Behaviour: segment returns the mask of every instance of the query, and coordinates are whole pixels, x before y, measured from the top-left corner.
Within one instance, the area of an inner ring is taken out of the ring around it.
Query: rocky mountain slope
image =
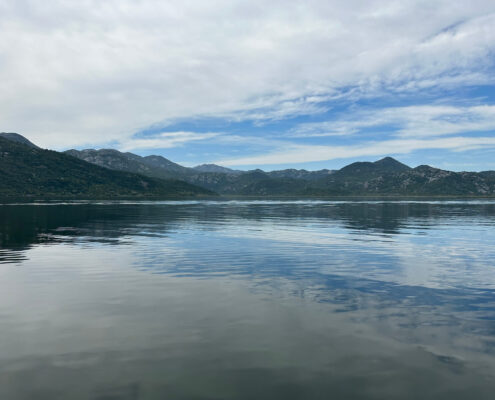
[[[0,140],[0,198],[102,198],[106,199],[115,198],[161,198],[159,199],[208,195],[213,194],[209,191],[179,180],[163,180],[127,172],[111,170],[81,160],[66,154],[48,150],[44,150],[19,140],[12,140],[3,136]]]

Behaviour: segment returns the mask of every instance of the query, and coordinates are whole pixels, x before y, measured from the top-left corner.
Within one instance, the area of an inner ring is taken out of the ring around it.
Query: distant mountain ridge
[[[495,171],[473,172],[457,172],[447,171],[427,166],[412,168],[390,157],[386,157],[374,162],[355,162],[336,171],[324,169],[317,171],[290,169],[266,172],[261,170],[239,171],[212,164],[201,165],[193,168],[184,167],[161,156],[153,155],[144,157],[131,153],[123,153],[113,149],[89,150],[67,150],[65,156],[71,156],[91,165],[95,164],[106,169],[124,172],[142,177],[148,177],[160,181],[173,179],[186,182],[201,190],[207,190],[225,195],[250,196],[422,196],[495,196]],[[19,136],[14,136],[13,142],[21,143]]]
[[[495,195],[495,172],[452,172],[425,166],[412,168],[390,157],[386,157],[374,162],[355,162],[336,171],[325,169],[317,171],[290,169],[266,172],[261,170],[237,171],[211,164],[190,168],[183,167],[163,158],[167,163],[161,166],[155,165],[157,169],[151,172],[142,167],[139,172],[157,177],[172,176],[225,195],[274,196],[298,196],[383,195],[398,196],[417,195],[490,196]],[[98,165],[115,168],[108,160],[100,160]],[[84,156],[84,150],[75,155],[91,162],[96,162]],[[139,161],[147,166],[146,157],[141,157]],[[130,158],[139,157],[130,153],[124,153]]]
[[[186,172],[187,168],[174,163],[160,156],[153,156],[143,157],[130,153],[123,153],[113,149],[103,149],[99,150],[89,149],[79,151],[72,149],[64,152],[64,153],[96,165],[110,169],[142,174],[152,177],[164,179],[175,179],[180,175]]]
[[[77,151],[72,149],[65,152],[65,153],[100,166],[112,169],[142,174],[153,177],[164,179],[176,178],[222,194],[249,195],[261,195],[271,193],[276,186],[279,193],[294,191],[292,179],[304,181],[315,181],[332,173],[332,170],[311,171],[291,169],[267,172],[259,170],[245,171],[234,170],[213,164],[205,164],[190,168],[179,165],[161,156],[150,156],[142,157],[132,153],[124,153],[111,149],[104,149],[98,150],[90,149]]]
[[[0,198],[4,198],[78,199],[154,198],[162,199],[213,195],[210,191],[179,180],[162,180],[142,175],[105,168],[89,163],[66,154],[48,150],[44,150],[32,144],[26,143],[15,136],[2,136],[0,138]]]
[[[380,174],[395,173],[405,172],[410,170],[412,168],[396,160],[391,157],[386,157],[374,162],[356,162],[348,165],[339,170],[339,174],[352,175],[358,175],[356,174],[371,176],[375,176]]]
[[[413,168],[403,165],[396,164],[390,169],[390,164],[384,169],[380,159],[374,166],[366,165],[362,173],[352,173],[346,166],[338,171],[324,182],[320,182],[320,187],[326,194],[357,194],[398,195],[443,196],[447,195],[460,196],[495,196],[495,175],[490,171],[477,173],[473,172],[455,172],[443,170],[424,165]]]
[[[217,165],[215,164],[204,164],[193,167],[192,168],[200,172],[210,172],[217,173],[238,174],[243,173],[243,171],[235,170]]]

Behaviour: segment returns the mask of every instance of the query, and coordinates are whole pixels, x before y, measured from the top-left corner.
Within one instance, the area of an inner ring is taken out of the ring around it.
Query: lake
[[[91,399],[95,400],[174,399],[492,399],[495,388],[495,201],[237,201],[83,202],[0,205],[0,399]]]

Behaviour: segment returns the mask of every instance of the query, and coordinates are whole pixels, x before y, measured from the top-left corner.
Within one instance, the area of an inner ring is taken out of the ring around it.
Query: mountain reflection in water
[[[225,201],[191,201],[183,202],[90,202],[2,205],[0,209],[0,399],[302,399],[355,398],[436,399],[493,398],[495,376],[495,201]]]

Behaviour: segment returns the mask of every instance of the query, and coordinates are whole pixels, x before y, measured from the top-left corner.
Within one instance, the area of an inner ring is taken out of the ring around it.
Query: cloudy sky
[[[454,170],[495,169],[495,0],[308,0],[304,1],[212,0],[0,0],[0,131],[21,133],[42,147],[55,149],[111,147],[144,155],[159,154],[186,165],[212,162],[242,169],[260,167],[268,170],[289,167],[312,169],[337,168],[356,160],[373,160],[389,154],[413,166],[425,163]]]

